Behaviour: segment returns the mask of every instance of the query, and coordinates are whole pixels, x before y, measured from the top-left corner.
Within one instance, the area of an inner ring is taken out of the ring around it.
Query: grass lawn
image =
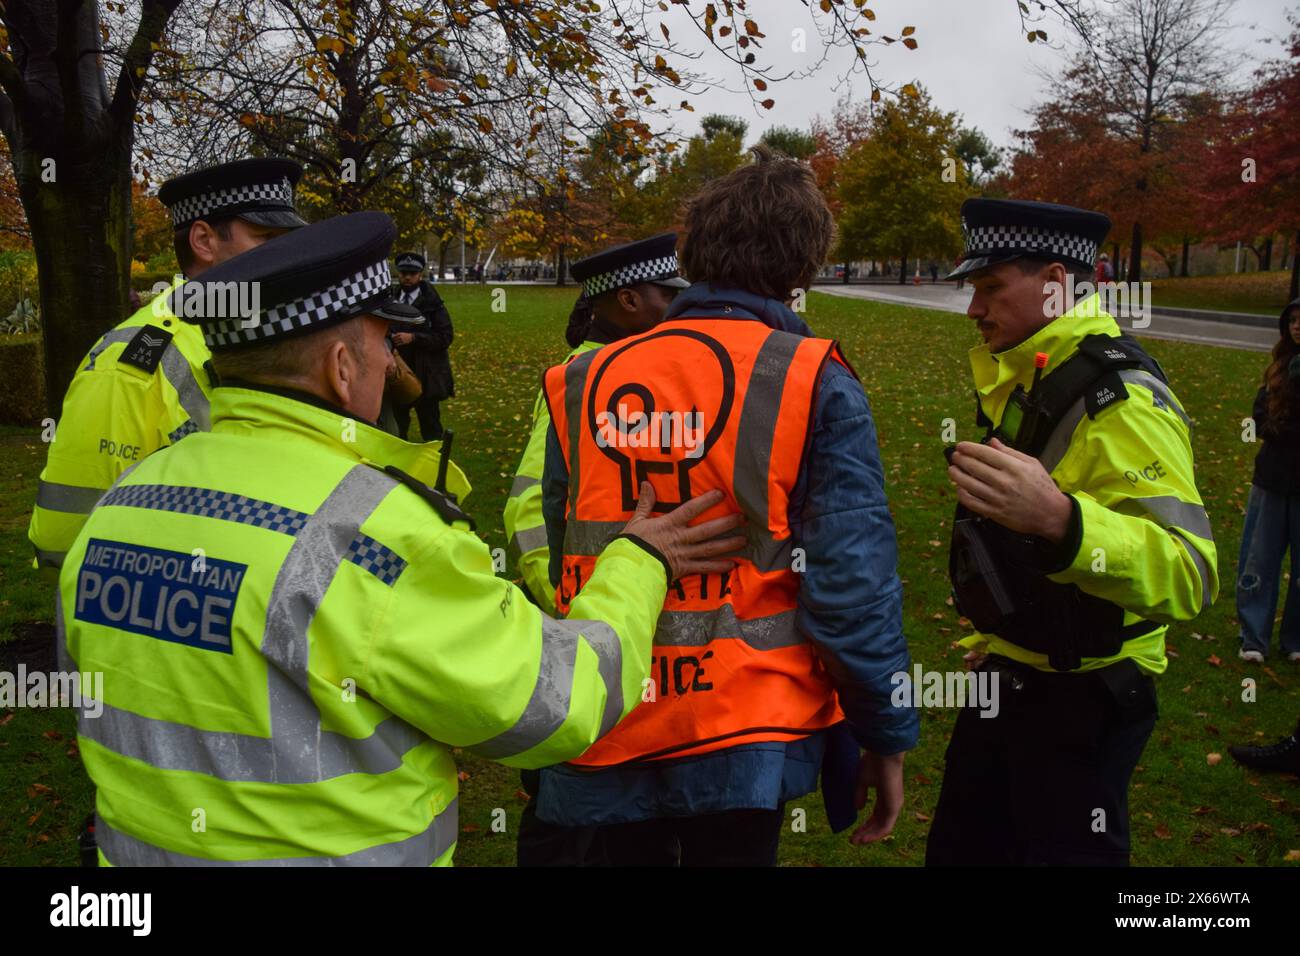
[[[1195,623],[1170,629],[1171,668],[1160,680],[1161,718],[1132,783],[1133,862],[1148,865],[1277,864],[1300,845],[1300,783],[1296,778],[1247,774],[1225,754],[1228,742],[1271,741],[1290,731],[1300,710],[1300,666],[1273,659],[1265,669],[1238,661],[1232,585],[1254,446],[1241,441],[1241,421],[1249,412],[1263,357],[1252,353],[1153,340],[1148,345],[1167,370],[1197,428],[1195,438],[1199,484],[1214,523],[1225,587],[1217,604]],[[807,317],[818,333],[838,338],[863,381],[874,409],[902,557],[907,631],[914,659],[928,669],[959,669],[961,654],[950,645],[966,631],[947,601],[946,550],[953,498],[941,458],[943,419],[955,418],[962,438],[976,438],[966,352],[974,337],[967,321],[958,316],[813,293]],[[442,288],[458,331],[453,353],[458,397],[444,405],[444,422],[456,429],[455,457],[476,486],[466,503],[489,547],[505,547],[501,510],[526,436],[529,412],[542,368],[567,353],[561,336],[575,291],[507,286],[505,312],[491,312],[491,288]],[[72,716],[65,711],[0,712],[0,865],[75,863],[74,832],[90,806],[90,789],[77,760]],[[908,758],[906,808],[891,839],[861,850],[828,830],[817,794],[796,802],[807,811],[807,832],[785,834],[780,857],[788,865],[915,865],[923,862],[926,834],[942,781],[943,755],[955,713],[931,708],[922,712],[922,743]],[[17,624],[46,616],[51,594],[26,567],[25,527],[44,450],[36,433],[10,430],[0,436],[0,640],[9,638]],[[515,827],[523,804],[516,772],[463,754],[459,865],[513,864]],[[1258,702],[1242,703],[1242,679],[1258,681]],[[493,809],[507,810],[507,833],[492,832]],[[1224,756],[1216,766],[1206,760],[1213,752]]]
[[[1152,280],[1152,297],[1156,307],[1188,308],[1264,314],[1277,316],[1289,300],[1290,270],[1178,278],[1165,278]]]

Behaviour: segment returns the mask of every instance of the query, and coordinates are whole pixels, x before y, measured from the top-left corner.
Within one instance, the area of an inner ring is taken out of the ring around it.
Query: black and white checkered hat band
[[[179,200],[170,209],[174,227],[190,221],[206,217],[221,209],[239,207],[254,203],[268,207],[282,207],[287,211],[294,210],[294,190],[287,176],[278,182],[249,184],[200,194]]]
[[[370,266],[341,283],[294,301],[278,305],[260,314],[255,325],[244,327],[250,320],[234,318],[203,325],[204,340],[209,347],[227,346],[257,342],[330,320],[343,311],[388,290],[392,281],[387,261],[381,261]]]
[[[583,284],[583,294],[589,298],[597,296],[609,291],[642,283],[658,281],[678,277],[679,273],[677,255],[637,262],[606,273],[599,274],[586,279]]]
[[[1098,248],[1097,243],[1084,237],[1038,227],[1026,226],[982,226],[965,229],[966,246],[965,259],[1020,249],[1057,255],[1089,264],[1094,263]]]

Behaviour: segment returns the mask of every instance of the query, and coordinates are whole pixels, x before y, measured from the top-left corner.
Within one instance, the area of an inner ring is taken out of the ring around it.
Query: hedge
[[[40,334],[16,335],[0,336],[0,423],[36,427],[46,416],[45,389]]]

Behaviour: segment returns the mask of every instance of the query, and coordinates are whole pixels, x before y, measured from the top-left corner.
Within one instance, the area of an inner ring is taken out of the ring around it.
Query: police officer
[[[611,248],[571,264],[572,277],[583,283],[583,293],[571,317],[568,332],[573,348],[564,362],[600,346],[653,328],[663,317],[677,291],[690,285],[679,275],[675,233],[668,233]],[[511,552],[528,592],[543,610],[554,614],[555,596],[549,568],[550,556],[542,514],[540,485],[545,457],[545,437],[551,420],[540,388],[534,402],[531,432],[513,482],[504,512],[504,525]]]
[[[434,286],[424,278],[425,258],[415,251],[397,254],[396,261],[400,285],[396,295],[398,300],[417,309],[424,318],[423,323],[411,329],[394,332],[393,340],[398,352],[420,381],[422,388],[420,396],[410,405],[395,405],[393,410],[400,436],[406,440],[409,430],[411,408],[416,409],[422,439],[426,442],[441,439],[443,430],[440,418],[439,402],[454,395],[454,385],[448,351],[454,336],[451,320],[445,304]]]
[[[1090,291],[1096,254],[1111,225],[1101,213],[1046,203],[971,198],[962,207],[966,254],[951,277],[968,276],[974,288],[968,312],[985,342],[970,352],[984,443],[961,442],[950,455],[949,473],[959,500],[950,564],[956,602],[978,631],[963,641],[981,680],[996,681],[997,709],[962,709],[948,750],[945,777],[927,848],[927,864],[1125,865],[1129,857],[1128,782],[1157,718],[1154,676],[1166,670],[1165,632],[1170,622],[1194,619],[1217,595],[1216,553],[1209,522],[1194,481],[1189,419],[1158,365],[1126,334]]]
[[[653,328],[663,317],[677,291],[690,285],[680,276],[676,251],[677,234],[667,233],[604,250],[572,264],[571,275],[583,284],[583,293],[573,311],[566,334],[573,348],[565,361],[609,343]],[[504,514],[504,528],[526,591],[547,614],[555,614],[555,590],[550,579],[550,554],[542,512],[541,481],[545,455],[546,436],[551,421],[541,389],[534,402],[531,433],[510,491]],[[518,861],[521,866],[581,864],[591,857],[592,828],[552,826],[536,818],[536,801],[531,799],[524,809],[518,835]],[[538,771],[526,770],[521,774],[523,789],[533,798],[538,793]]]
[[[491,558],[457,503],[468,485],[432,446],[406,443],[373,427],[390,358],[386,343],[390,325],[409,328],[423,320],[417,311],[392,300],[387,260],[397,229],[382,213],[355,213],[300,229],[214,268],[193,286],[258,283],[260,308],[249,316],[205,309],[198,317],[221,383],[212,396],[212,430],[160,451],[123,475],[97,506],[70,551],[59,582],[65,666],[103,673],[103,713],[79,718],[80,753],[97,788],[97,834],[102,857],[111,864],[426,864],[450,862],[458,832],[454,746],[517,766],[533,766],[578,755],[636,705],[648,667],[651,634],[669,579],[687,571],[731,566],[718,556],[744,539],[718,537],[738,522],[734,515],[688,527],[689,521],[721,500],[717,492],[668,516],[652,519],[653,490],[644,488],[638,513],[609,546],[568,622],[545,616],[492,570]]]
[[[121,472],[160,447],[177,442],[191,432],[209,428],[209,397],[212,385],[205,366],[211,356],[196,327],[177,320],[167,306],[167,296],[159,296],[97,341],[71,382],[63,402],[63,412],[42,473],[29,531],[38,566],[53,578],[93,505]],[[176,257],[184,275],[198,277],[210,268],[285,231],[305,225],[294,209],[294,189],[303,169],[287,159],[248,159],[198,170],[163,183],[158,196],[172,216]]]

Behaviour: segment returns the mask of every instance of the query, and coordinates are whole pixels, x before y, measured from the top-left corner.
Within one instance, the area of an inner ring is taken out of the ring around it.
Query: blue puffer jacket
[[[743,745],[693,757],[630,765],[594,772],[559,766],[542,771],[537,810],[540,819],[569,826],[606,824],[745,808],[769,808],[816,790],[818,771],[825,761],[824,790],[837,830],[849,825],[843,812],[854,775],[855,743],[883,755],[914,748],[920,731],[916,710],[891,705],[892,675],[911,668],[902,626],[902,589],[896,570],[897,550],[871,411],[860,383],[838,363],[827,362],[819,384],[810,450],[792,493],[789,517],[795,545],[804,549],[808,564],[800,579],[796,625],[816,647],[836,687],[847,722],[799,741]],[[772,328],[805,336],[812,334],[806,323],[783,303],[738,290],[697,283],[678,295],[666,317],[758,319]],[[553,428],[548,438],[543,483],[543,509],[552,556],[551,579],[558,580],[567,486],[567,469]]]

